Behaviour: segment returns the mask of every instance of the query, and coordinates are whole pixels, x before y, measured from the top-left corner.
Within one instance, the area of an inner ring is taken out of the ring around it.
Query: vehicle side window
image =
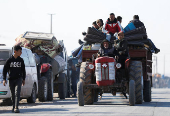
[[[29,50],[27,50],[28,58],[29,56],[30,66],[36,66],[35,60],[31,51]]]
[[[30,66],[29,59],[27,53],[25,49],[22,49],[21,59],[22,58],[23,58],[25,66],[25,67],[29,67]]]

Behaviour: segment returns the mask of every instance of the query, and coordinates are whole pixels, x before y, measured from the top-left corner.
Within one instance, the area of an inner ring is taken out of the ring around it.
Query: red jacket
[[[122,30],[119,20],[118,22],[116,18],[115,17],[114,21],[110,21],[109,17],[105,24],[103,28],[103,32],[106,33],[112,32],[110,33],[115,34],[117,32],[124,31]]]

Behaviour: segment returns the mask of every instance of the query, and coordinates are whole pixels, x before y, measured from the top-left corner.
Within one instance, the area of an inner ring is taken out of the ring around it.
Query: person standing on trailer
[[[127,40],[123,39],[124,37],[124,33],[123,32],[119,32],[118,35],[118,39],[114,41],[114,47],[116,50],[116,51],[118,58],[118,62],[122,64],[122,68],[126,67],[125,66],[125,60],[129,57],[129,53]]]

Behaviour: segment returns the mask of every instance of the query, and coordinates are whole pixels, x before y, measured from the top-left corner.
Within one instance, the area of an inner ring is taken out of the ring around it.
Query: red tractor
[[[81,63],[80,72],[80,80],[77,85],[78,98],[78,102],[79,106],[89,105],[94,103],[93,102],[98,102],[98,95],[102,96],[103,93],[111,93],[116,96],[116,92],[120,92],[127,98],[126,94],[130,95],[129,96],[129,104],[130,106],[134,106],[136,102],[136,104],[142,104],[143,100],[146,102],[150,102],[151,100],[151,87],[152,83],[151,79],[152,75],[152,55],[150,51],[149,51],[145,48],[139,48],[137,49],[129,49],[129,52],[130,58],[125,61],[125,66],[123,66],[119,63],[113,57],[109,57],[105,56],[105,57],[94,58],[94,54],[95,54],[99,51],[95,50],[83,50],[82,54],[82,58],[83,62]]]

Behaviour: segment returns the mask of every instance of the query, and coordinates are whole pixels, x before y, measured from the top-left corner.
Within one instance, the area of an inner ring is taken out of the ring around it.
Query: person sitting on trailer
[[[96,22],[95,20],[92,24],[92,28],[93,28],[97,30],[99,29],[99,27]],[[87,33],[86,32],[82,32],[82,34],[84,37]]]
[[[99,28],[98,27],[98,31],[102,32],[103,27],[104,23],[103,25],[103,20],[102,19],[98,19],[96,22]]]
[[[122,17],[121,16],[117,16],[117,21],[120,23],[120,27],[123,31],[123,27],[121,25],[122,21]]]
[[[103,27],[103,33],[106,33],[106,39],[110,41],[111,37],[117,32],[123,31],[120,26],[120,22],[118,21],[117,20],[115,17],[114,13],[110,13],[110,16]]]
[[[98,52],[98,57],[106,56],[113,57],[114,57],[114,47],[112,47],[112,44],[106,39],[102,41],[101,46]]]
[[[95,20],[92,24],[92,28],[94,28],[98,30],[99,28],[99,27],[96,22]]]
[[[145,28],[144,23],[139,20],[139,16],[138,15],[134,15],[133,17],[133,21],[132,19],[129,23],[133,23],[136,28],[137,28],[144,26]],[[152,39],[148,39],[152,45],[151,48],[152,53],[156,53],[156,55],[159,51],[160,53],[160,49],[157,48],[151,40]]]
[[[129,23],[133,23],[136,28],[138,28],[144,26],[144,23],[139,20],[139,16],[138,15],[134,15],[133,17],[133,21],[132,19]]]
[[[124,37],[124,33],[123,32],[119,32],[118,35],[118,39],[114,41],[114,46],[116,54],[118,57],[118,61],[117,62],[122,64],[122,68],[126,67],[125,66],[125,62],[128,57],[129,57],[129,53],[127,40],[123,39]]]
[[[121,16],[117,16],[117,20],[119,24],[120,22],[120,27],[123,32],[124,32],[124,30],[122,26],[121,25],[122,21],[122,17]],[[118,38],[118,33],[117,31],[114,35],[116,38],[117,40]]]

